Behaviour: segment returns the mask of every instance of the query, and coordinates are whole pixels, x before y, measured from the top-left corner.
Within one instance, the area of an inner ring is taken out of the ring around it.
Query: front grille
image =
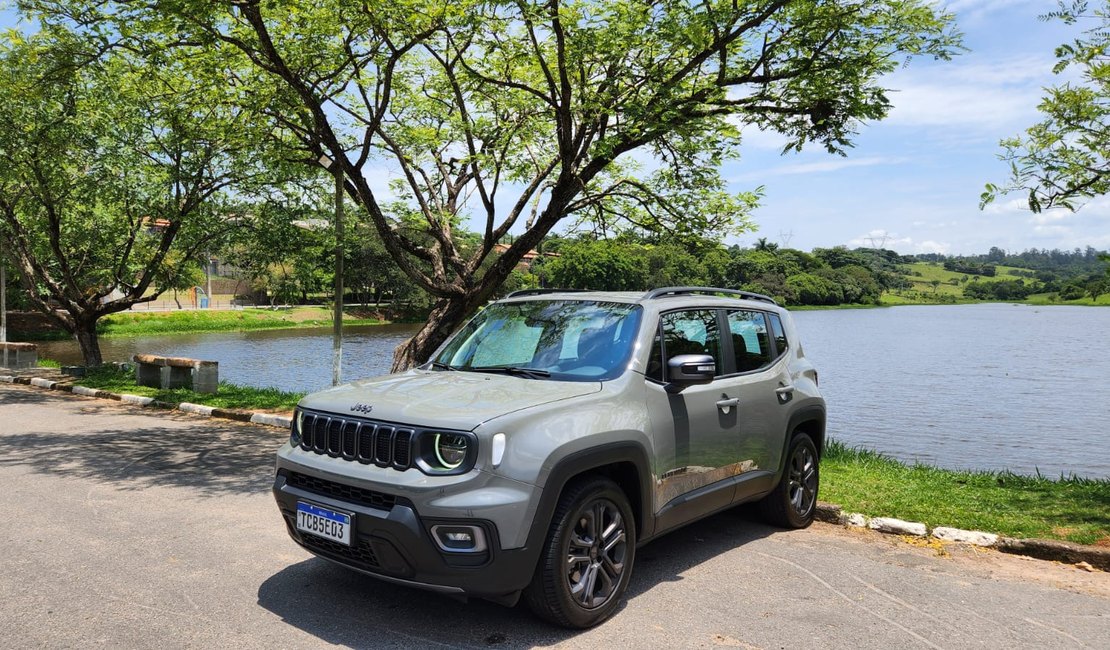
[[[414,430],[373,421],[305,412],[301,426],[301,449],[364,463],[404,470],[411,467],[413,459],[412,445],[414,441]]]
[[[303,545],[311,551],[356,567],[366,569],[376,569],[380,566],[372,547],[366,542],[356,542],[349,546],[303,532],[300,537]]]
[[[315,494],[333,498],[354,504],[385,510],[393,509],[397,498],[393,495],[339,483],[291,471],[287,476],[287,485]]]

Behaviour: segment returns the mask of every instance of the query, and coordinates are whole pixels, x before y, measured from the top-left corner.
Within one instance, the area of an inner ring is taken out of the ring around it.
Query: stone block
[[[845,523],[849,526],[865,528],[868,526],[868,518],[864,515],[860,513],[850,513],[846,516]]]
[[[935,527],[932,532],[932,536],[941,540],[987,547],[994,546],[998,541],[998,535],[980,531],[972,531],[946,527]]]
[[[927,535],[927,529],[924,523],[914,522],[909,522],[893,518],[877,517],[870,520],[869,527],[880,532],[923,537]]]

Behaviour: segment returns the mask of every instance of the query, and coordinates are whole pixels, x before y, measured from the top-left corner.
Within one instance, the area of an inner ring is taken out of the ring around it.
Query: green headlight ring
[[[461,466],[465,461],[467,456],[469,441],[465,436],[454,434],[446,434],[436,433],[433,439],[434,454],[437,461],[445,470],[454,470]],[[451,461],[447,460],[441,450],[441,444],[448,441],[455,442],[455,447],[453,451],[461,453],[457,460]]]

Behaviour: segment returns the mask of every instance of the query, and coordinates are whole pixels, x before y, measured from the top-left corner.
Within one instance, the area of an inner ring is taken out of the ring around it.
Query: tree
[[[82,38],[58,26],[46,26],[40,33],[27,39],[12,31],[0,45],[0,207],[0,224],[10,262],[17,267],[30,301],[76,337],[88,366],[102,363],[96,328],[98,318],[156,298],[164,291],[191,281],[201,253],[237,223],[229,203],[219,197],[232,180],[250,174],[237,149],[250,141],[250,127],[240,111],[225,103],[208,82],[190,73],[185,61],[145,60],[100,38]]]
[[[948,57],[959,44],[948,15],[924,0],[866,0],[803,2],[784,0],[628,3],[495,1],[476,2],[293,0],[281,3],[156,0],[145,3],[106,3],[87,0],[38,0],[47,10],[116,33],[157,32],[184,48],[218,49],[224,77],[241,82],[245,97],[268,110],[278,135],[299,148],[298,158],[313,164],[322,153],[337,162],[348,195],[365,211],[395,263],[436,300],[426,325],[394,353],[395,370],[422,361],[469,315],[488,300],[521,259],[564,219],[611,233],[619,225],[682,237],[715,237],[745,229],[758,192],[730,193],[718,172],[720,163],[738,153],[740,125],[785,133],[793,150],[811,142],[843,154],[860,122],[883,118],[891,105],[878,79],[916,55]],[[372,187],[369,178],[387,169],[399,178],[391,197]],[[476,224],[480,245],[464,253],[456,235],[468,223]],[[483,264],[509,231],[521,233],[493,264]]]
[[[1058,74],[1070,69],[1077,71],[1078,80],[1050,88],[1038,108],[1044,119],[1027,129],[1023,136],[1003,140],[1000,158],[1010,165],[1010,178],[1002,185],[987,184],[981,200],[981,208],[1000,195],[1016,191],[1026,192],[1029,209],[1035,213],[1057,206],[1075,210],[1086,200],[1110,192],[1110,0],[1094,1],[1095,9],[1090,10],[1088,0],[1060,0],[1060,10],[1046,15],[1041,19],[1058,19],[1068,24],[1084,23],[1088,26],[1074,42],[1057,47],[1054,72]]]

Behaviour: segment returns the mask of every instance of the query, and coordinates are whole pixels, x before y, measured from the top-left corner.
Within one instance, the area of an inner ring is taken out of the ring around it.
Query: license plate
[[[297,530],[338,542],[349,546],[351,542],[352,516],[347,514],[331,510],[315,505],[303,502],[297,502]]]

